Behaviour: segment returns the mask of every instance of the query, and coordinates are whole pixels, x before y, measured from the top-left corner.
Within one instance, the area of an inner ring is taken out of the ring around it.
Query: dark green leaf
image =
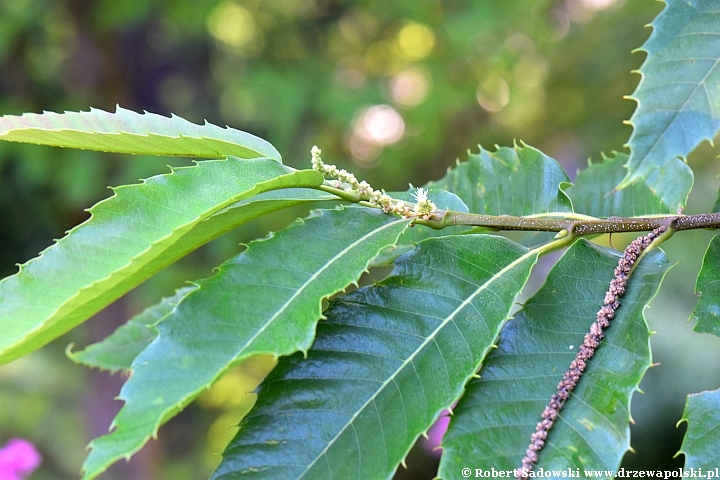
[[[459,163],[440,181],[427,183],[429,187],[447,190],[457,195],[469,208],[470,212],[495,215],[514,215],[519,216],[550,212],[569,212],[573,210],[569,197],[558,187],[569,180],[562,168],[557,162],[533,147],[523,145],[512,147],[498,147],[494,153],[483,149],[477,154],[470,154],[467,162]]]
[[[332,211],[322,211],[267,239],[250,243],[247,250],[224,264],[216,275],[198,283],[198,289],[185,297],[173,312],[158,325],[159,335],[133,362],[132,375],[119,396],[126,402],[113,423],[114,431],[92,442],[90,454],[83,467],[85,479],[95,478],[111,463],[134,453],[156,432],[159,426],[173,416],[232,367],[251,356],[261,354],[285,355],[308,349],[314,337],[315,324],[321,316],[321,300],[342,290],[356,281],[379,251],[395,242],[409,223],[408,219],[383,214],[376,210],[356,207]]]
[[[609,157],[603,156],[603,162],[598,164],[589,164],[587,169],[579,172],[572,186],[565,189],[572,201],[575,212],[593,216],[606,218],[611,216],[628,217],[668,213],[675,214],[679,206],[684,207],[693,182],[692,170],[682,161],[673,162],[667,166],[664,180],[668,185],[662,187],[663,197],[656,195],[644,181],[638,181],[621,190],[614,190],[626,174],[624,166],[627,160],[627,155],[615,152]],[[653,175],[658,175],[659,171],[653,171]]]
[[[688,395],[684,412],[681,421],[687,421],[687,428],[679,454],[685,454],[685,469],[697,469],[701,468],[707,472],[716,472],[718,465],[718,452],[720,452],[720,390],[714,390]]]
[[[694,330],[701,333],[710,333],[720,337],[720,235],[717,235],[711,240],[704,257],[702,266],[697,279],[695,291],[700,297],[695,308],[694,315],[698,320]]]
[[[627,175],[618,188],[624,188],[642,178],[656,194],[664,199],[668,194],[660,186],[673,188],[672,183],[664,182],[676,167],[672,165],[679,158],[685,158],[702,140],[712,140],[720,128],[720,45],[717,35],[720,12],[715,1],[666,0],[667,6],[652,23],[653,32],[642,48],[648,55],[640,70],[642,78],[632,98],[639,103],[630,121],[634,129],[628,143],[631,149]],[[652,170],[659,170],[658,174],[651,177]]]
[[[359,289],[333,302],[326,313],[329,321],[318,324],[317,339],[305,358],[299,354],[282,360],[261,387],[255,409],[243,419],[239,433],[226,450],[221,464],[213,478],[220,480],[235,478],[319,478],[366,479],[390,478],[418,436],[429,428],[444,409],[457,400],[495,338],[537,258],[537,253],[499,236],[465,235],[430,239],[420,243],[415,250],[399,258],[392,276],[375,286]]]
[[[443,451],[439,475],[443,478],[456,478],[471,458],[473,468],[510,470],[519,467],[542,412],[581,344],[603,301],[619,256],[618,252],[581,240],[569,249],[552,269],[544,285],[503,329],[497,348],[486,359],[480,372],[480,378],[469,383],[465,394],[456,407],[448,430],[442,443]],[[595,355],[550,433],[545,447],[539,454],[538,468],[579,468],[616,470],[629,444],[629,404],[631,396],[650,364],[649,332],[641,312],[656,292],[669,264],[661,251],[655,250],[648,253],[634,271],[619,309]]]

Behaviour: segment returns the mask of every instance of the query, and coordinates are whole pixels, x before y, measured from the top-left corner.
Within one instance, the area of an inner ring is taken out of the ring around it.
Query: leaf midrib
[[[234,358],[207,383],[212,384],[228,370],[233,367],[236,362],[240,361],[242,352],[250,346],[289,306],[318,276],[338,260],[343,257],[351,250],[368,238],[386,229],[408,220],[403,217],[393,222],[388,223],[379,228],[375,229],[356,240],[330,259],[323,267],[316,272],[297,289],[295,293],[291,296],[273,316],[267,320],[261,328],[250,338],[243,345],[234,356]],[[187,395],[180,400],[180,405],[185,405],[190,400],[197,396],[197,391]],[[175,404],[162,412],[162,417],[178,405]]]
[[[327,452],[338,438],[346,431],[349,426],[354,428],[354,423],[357,418],[370,404],[374,402],[379,395],[391,382],[396,383],[396,376],[410,364],[414,366],[413,359],[432,341],[436,341],[437,334],[449,324],[455,317],[455,316],[474,300],[481,293],[488,289],[492,283],[509,271],[527,259],[538,254],[537,249],[533,249],[522,255],[492,276],[467,298],[431,332],[406,360],[395,370],[367,400],[364,404],[359,407],[350,419],[317,455],[313,461],[299,474],[298,478],[304,477],[313,466],[323,457],[327,460]]]

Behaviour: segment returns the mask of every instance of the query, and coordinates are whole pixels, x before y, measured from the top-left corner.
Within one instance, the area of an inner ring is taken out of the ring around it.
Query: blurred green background
[[[274,143],[288,165],[308,169],[310,146],[320,145],[326,161],[347,168],[380,189],[401,190],[440,177],[469,150],[522,140],[561,161],[571,177],[602,151],[621,150],[632,129],[625,124],[636,104],[621,97],[632,93],[640,77],[629,73],[641,65],[643,53],[630,54],[650,35],[645,26],[663,9],[654,0],[270,0],[0,0],[0,114],[124,107],[230,126],[254,133]],[[36,443],[45,460],[32,479],[77,479],[88,440],[105,432],[122,402],[114,400],[125,378],[87,370],[68,361],[63,352],[70,342],[80,347],[103,338],[126,319],[188,281],[210,275],[212,268],[240,250],[239,244],[285,226],[301,210],[270,216],[222,237],[136,289],[83,325],[36,353],[0,368],[0,444],[17,435]],[[27,261],[88,216],[83,210],[111,193],[105,188],[167,171],[166,165],[188,165],[184,159],[132,157],[0,143],[0,278],[16,272],[15,264]],[[670,259],[681,263],[672,270],[648,314],[655,358],[664,365],[650,370],[633,402],[633,445],[636,453],[627,453],[624,467],[661,469],[682,465],[682,458],[673,459],[685,427],[675,428],[687,393],[720,386],[720,339],[692,333],[693,284],[710,232],[683,232],[666,245]],[[101,478],[177,480],[207,478],[241,414],[253,403],[252,390],[272,362],[260,358],[236,370],[160,431],[160,439],[151,443],[129,463],[121,462]],[[697,179],[687,212],[710,211],[717,191],[718,153],[707,144],[689,158]],[[437,458],[417,447],[397,478],[433,478]],[[627,239],[613,238],[616,247]]]

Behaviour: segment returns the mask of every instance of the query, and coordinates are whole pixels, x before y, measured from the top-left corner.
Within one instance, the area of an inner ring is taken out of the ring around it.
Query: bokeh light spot
[[[382,104],[364,108],[358,115],[354,123],[352,132],[347,139],[346,144],[356,164],[365,167],[371,167],[377,165],[376,161],[385,146],[396,143],[403,138],[405,131],[405,124],[400,114],[390,106]]]
[[[225,2],[220,4],[211,11],[207,18],[206,24],[209,32],[218,40],[230,46],[240,50],[247,49],[252,43],[256,41],[260,34],[257,22],[252,12],[241,6],[231,2]]]
[[[581,3],[585,6],[592,9],[599,10],[605,9],[613,6],[618,0],[581,0]]]
[[[383,146],[393,144],[399,141],[403,136],[405,129],[405,124],[400,114],[394,109],[387,105],[376,105],[364,109],[359,116],[355,124],[355,131],[357,135],[370,143]]]
[[[477,93],[477,100],[481,107],[490,112],[496,112],[502,110],[509,103],[510,95],[510,89],[506,81],[500,77],[489,77],[478,86]]]
[[[422,103],[425,99],[430,89],[430,76],[426,70],[421,68],[408,68],[400,72],[392,77],[389,82],[389,94],[393,102],[401,106],[410,107],[416,106]]]
[[[434,33],[429,27],[416,23],[409,23],[402,28],[398,33],[396,43],[399,54],[408,61],[418,61],[427,57],[432,51],[436,42],[436,38]]]

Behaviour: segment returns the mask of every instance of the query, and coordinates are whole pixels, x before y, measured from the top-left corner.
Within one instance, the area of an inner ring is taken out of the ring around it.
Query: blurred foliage
[[[633,91],[639,77],[629,73],[640,65],[644,55],[629,53],[642,44],[649,32],[643,28],[663,7],[653,0],[425,0],[273,0],[0,0],[0,114],[87,109],[91,106],[113,111],[115,105],[236,127],[272,141],[291,167],[308,167],[310,146],[318,143],[328,161],[350,169],[379,188],[402,190],[442,176],[446,168],[479,144],[488,148],[521,139],[562,162],[571,178],[590,156],[599,161],[601,151],[621,150],[631,131],[622,121],[628,119],[636,105],[621,98]],[[95,435],[83,407],[92,393],[87,373],[63,359],[62,351],[71,340],[83,345],[95,340],[101,321],[119,322],[191,279],[210,275],[210,268],[238,250],[238,244],[282,227],[300,210],[257,221],[216,241],[132,292],[122,316],[106,314],[40,352],[0,369],[0,444],[9,436],[23,436],[37,443],[46,460],[34,478],[75,478],[88,440]],[[0,276],[15,272],[14,264],[28,260],[88,215],[81,211],[109,194],[105,186],[121,184],[166,171],[165,164],[182,165],[186,160],[119,156],[2,143],[0,155]],[[245,395],[272,365],[260,359],[254,371],[233,373],[186,412],[161,430],[161,447],[155,447],[152,478],[201,478],[219,459],[208,452],[219,452],[252,397]],[[671,273],[672,295],[660,295],[664,311],[686,319],[692,309],[692,285]],[[708,211],[714,199],[716,164],[691,159],[698,179],[699,201],[688,207]],[[689,380],[674,390],[668,425],[643,425],[638,436],[652,437],[679,418]],[[696,238],[694,246],[677,252],[696,273],[706,240]],[[671,359],[674,346],[662,349],[663,340],[656,355]],[[657,403],[633,410],[637,420]],[[716,386],[718,379],[702,378],[701,385]],[[718,364],[718,356],[709,355],[704,364]],[[110,471],[105,478],[123,478]],[[657,381],[654,368],[647,377]],[[668,337],[682,336],[672,329]]]

